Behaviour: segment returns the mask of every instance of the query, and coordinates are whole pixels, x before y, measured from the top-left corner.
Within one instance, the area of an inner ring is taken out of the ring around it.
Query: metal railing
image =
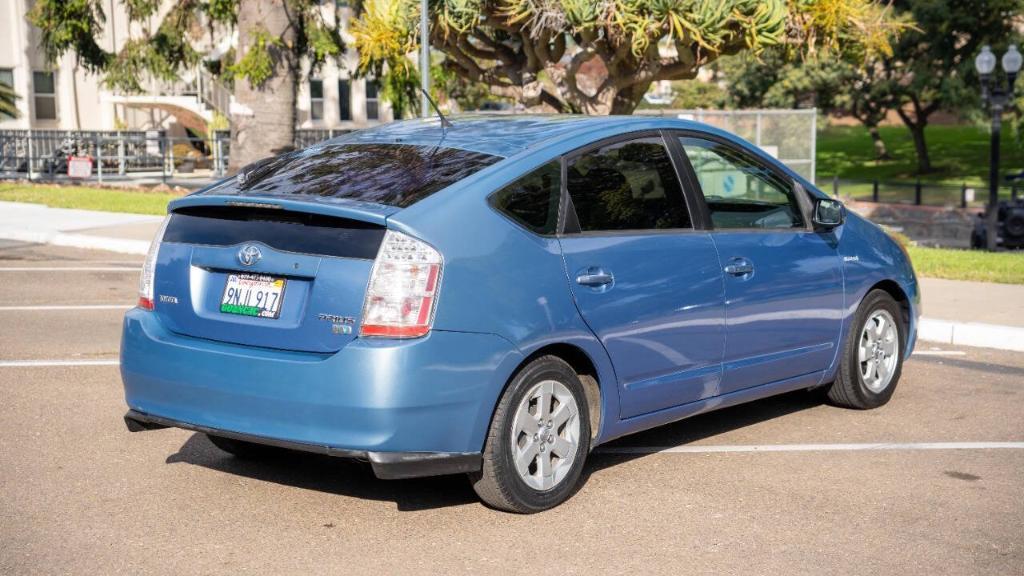
[[[230,135],[228,131],[218,131],[207,137],[170,137],[163,131],[73,131],[51,130],[0,130],[0,178],[20,178],[55,181],[68,179],[68,157],[89,157],[94,166],[88,179],[100,182],[142,180],[159,180],[164,182],[174,179],[203,183],[225,176],[230,158]],[[295,132],[295,148],[303,148],[343,133],[348,130],[302,130]]]
[[[821,190],[830,191],[834,197],[847,197],[857,201],[923,206],[954,207],[966,208],[983,206],[987,204],[989,196],[988,186],[973,186],[963,183],[959,185],[930,183],[919,180],[911,181],[890,181],[858,179],[842,179],[834,176],[832,179],[818,183]],[[1000,199],[1015,199],[1019,196],[1022,185],[1015,183],[1008,186],[1001,186],[999,190]]]
[[[198,75],[199,87],[199,96],[202,102],[210,108],[225,117],[230,117],[230,106],[232,98],[232,94],[231,90],[212,74],[205,70],[201,70]]]

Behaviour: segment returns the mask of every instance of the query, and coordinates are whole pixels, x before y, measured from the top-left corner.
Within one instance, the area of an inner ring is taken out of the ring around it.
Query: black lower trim
[[[464,473],[479,471],[481,467],[481,453],[443,452],[380,452],[345,449],[322,445],[276,439],[224,430],[183,422],[129,409],[124,418],[128,431],[136,432],[174,427],[237,440],[289,449],[369,462],[376,476],[381,479],[398,479]]]

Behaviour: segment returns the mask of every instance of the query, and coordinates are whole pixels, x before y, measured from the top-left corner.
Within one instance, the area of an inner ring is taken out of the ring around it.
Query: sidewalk
[[[1024,351],[1024,285],[1003,284],[923,278],[919,278],[922,297],[922,318],[919,329],[919,339],[948,344],[994,348],[1007,350]]]
[[[0,238],[19,241],[81,248],[98,249],[130,254],[146,254],[150,242],[163,218],[155,216],[55,208],[50,208],[40,204],[0,202]]]
[[[945,344],[995,348],[1007,350],[1024,351],[1024,285],[1013,285],[920,278],[923,314],[919,329],[919,340]],[[51,208],[36,204],[0,202],[0,239],[5,239],[144,255],[163,217]]]

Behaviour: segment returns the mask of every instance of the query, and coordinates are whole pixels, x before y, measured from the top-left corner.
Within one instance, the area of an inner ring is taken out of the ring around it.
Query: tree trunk
[[[231,112],[231,139],[229,172],[234,173],[246,165],[266,157],[291,150],[294,146],[297,62],[291,49],[295,44],[296,33],[289,17],[289,10],[284,0],[240,0],[238,15],[239,46],[235,59],[241,59],[252,44],[254,32],[262,27],[272,37],[281,39],[281,46],[270,46],[269,51],[274,63],[272,76],[259,86],[252,86],[246,78],[236,78],[234,89],[235,100]]]
[[[869,124],[867,127],[872,140],[875,152],[875,160],[888,160],[892,158],[888,153],[885,143],[880,134],[877,123],[875,124]]]
[[[639,104],[643,97],[649,89],[651,82],[644,82],[627,86],[619,90],[615,95],[609,111],[605,112],[606,114],[619,115],[631,115]]]
[[[919,123],[907,125],[912,135],[918,162],[918,174],[926,174],[932,172],[933,169],[931,165],[925,138],[924,125]]]

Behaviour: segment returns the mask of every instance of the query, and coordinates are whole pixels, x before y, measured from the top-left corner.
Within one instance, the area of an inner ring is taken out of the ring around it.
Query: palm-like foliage
[[[19,115],[16,102],[20,97],[15,92],[13,88],[5,83],[0,82],[0,117],[17,118]]]
[[[805,49],[829,49],[841,44],[859,42],[864,52],[886,50],[891,28],[877,0],[431,0],[431,44],[446,55],[446,66],[461,77],[488,85],[495,94],[514,98],[528,105],[545,103],[556,109],[592,113],[630,113],[653,81],[693,78],[700,68],[723,55],[747,50],[756,53],[766,47],[790,41]],[[417,0],[370,0],[365,11],[353,25],[353,34],[365,67],[378,60],[393,61],[416,48]],[[590,83],[577,81],[584,66],[598,72]]]

